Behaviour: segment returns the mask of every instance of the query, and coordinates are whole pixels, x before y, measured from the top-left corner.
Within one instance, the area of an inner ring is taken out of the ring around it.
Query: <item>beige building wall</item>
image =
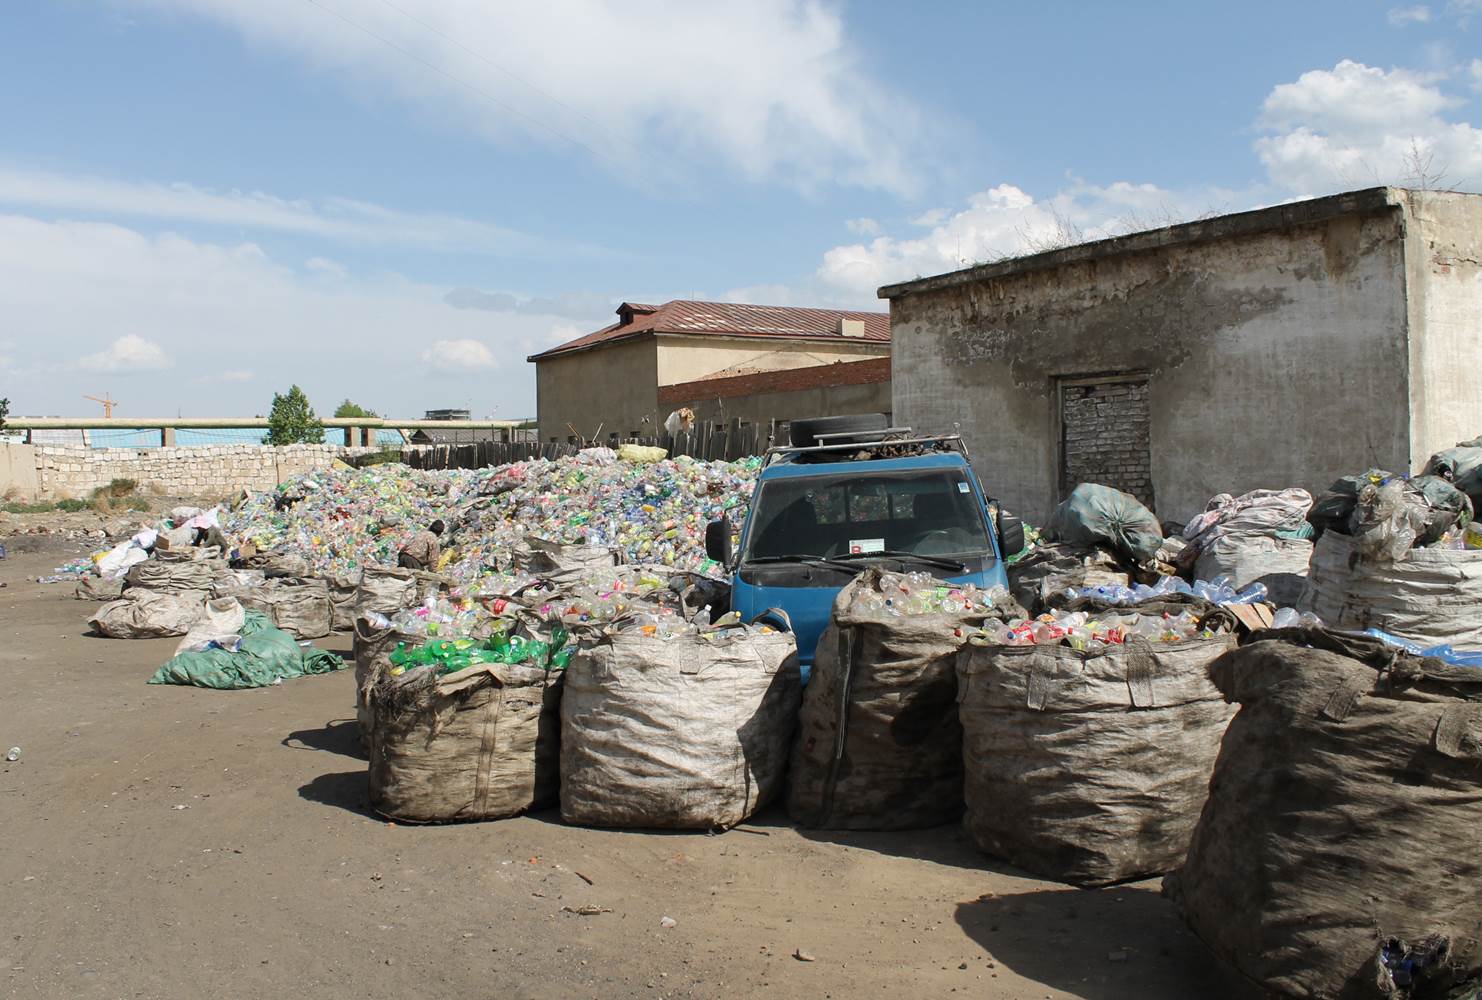
[[[871,341],[854,341],[838,343],[829,341],[783,341],[755,338],[724,338],[713,336],[660,335],[657,373],[659,385],[671,385],[700,379],[726,369],[754,361],[767,370],[780,370],[785,368],[889,356],[890,344]],[[798,357],[795,365],[782,364],[776,355],[795,352]]]
[[[623,437],[636,430],[643,435],[655,434],[666,413],[659,416],[657,400],[657,355],[655,339],[647,337],[537,361],[537,425],[541,442],[566,441],[573,426],[583,438],[605,437],[614,430]]]
[[[1407,211],[1405,258],[1409,321],[1409,370],[1411,406],[1409,471],[1419,471],[1432,453],[1482,435],[1482,197],[1451,192],[1396,191]]]

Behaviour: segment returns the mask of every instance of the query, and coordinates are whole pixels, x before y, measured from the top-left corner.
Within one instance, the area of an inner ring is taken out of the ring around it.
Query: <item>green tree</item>
[[[337,418],[376,418],[380,416],[377,412],[363,407],[346,398],[335,410],[333,416]]]
[[[0,430],[3,430],[6,425],[6,418],[9,412],[9,398],[0,398]]]
[[[269,430],[264,440],[267,445],[282,445],[301,443],[320,444],[324,439],[324,430],[307,397],[300,387],[294,384],[286,394],[275,393],[269,415]]]

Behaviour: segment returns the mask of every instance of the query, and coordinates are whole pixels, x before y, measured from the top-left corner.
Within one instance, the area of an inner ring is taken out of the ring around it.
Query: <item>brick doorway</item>
[[[1151,476],[1149,383],[1146,375],[1130,373],[1095,377],[1060,378],[1058,382],[1060,437],[1060,495],[1062,499],[1079,483],[1100,483],[1131,494],[1150,509],[1155,509]]]

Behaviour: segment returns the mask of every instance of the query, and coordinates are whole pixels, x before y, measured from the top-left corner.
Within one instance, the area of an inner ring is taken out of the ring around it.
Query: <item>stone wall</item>
[[[373,448],[350,448],[334,445],[296,445],[277,447],[247,444],[139,449],[117,448],[103,449],[74,446],[34,446],[36,499],[53,500],[71,497],[82,498],[115,479],[134,479],[138,491],[173,496],[208,499],[228,496],[243,489],[259,490],[272,489],[291,476],[327,467],[337,458],[377,451]]]

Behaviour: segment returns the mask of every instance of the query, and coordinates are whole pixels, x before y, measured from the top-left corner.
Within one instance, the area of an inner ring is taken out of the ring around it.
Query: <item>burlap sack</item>
[[[877,586],[881,574],[870,568],[843,590],[835,601],[830,624],[820,640],[803,701],[797,740],[792,754],[787,812],[800,825],[838,829],[905,829],[932,826],[956,820],[963,810],[962,731],[957,712],[955,659],[966,630],[983,622],[983,616],[934,614],[894,617],[859,612],[854,604],[857,593]]]
[[[745,820],[780,792],[802,687],[793,634],[753,631],[728,640],[686,635],[665,641],[633,631],[602,637],[576,654],[568,668],[562,710],[561,807],[565,822],[597,826],[651,828],[728,828]]]
[[[558,795],[560,673],[519,665],[483,664],[438,678],[429,669],[415,670],[399,677],[381,676],[371,691],[373,714],[369,778],[370,803],[376,811],[395,820],[421,822],[498,819],[553,803]]]
[[[1062,645],[965,647],[958,658],[959,710],[964,739],[966,830],[981,849],[1037,875],[1088,887],[1169,872],[1181,862],[1203,805],[1221,738],[1234,712],[1207,677],[1208,664],[1234,645],[1233,635],[1171,643],[1138,642],[1090,655]]]
[[[1352,538],[1331,530],[1324,533],[1314,548],[1306,589],[1298,607],[1316,614],[1331,629],[1362,631],[1372,627],[1413,640],[1423,646],[1450,644],[1460,649],[1482,649],[1482,551],[1413,547],[1400,561],[1390,562],[1362,559]]]
[[[1240,709],[1227,731],[1185,865],[1164,884],[1194,932],[1220,957],[1268,990],[1286,996],[1348,998],[1443,997],[1450,986],[1482,972],[1482,869],[1474,845],[1482,824],[1482,671],[1413,657],[1368,638],[1294,629],[1257,633],[1211,666],[1211,679]]]

